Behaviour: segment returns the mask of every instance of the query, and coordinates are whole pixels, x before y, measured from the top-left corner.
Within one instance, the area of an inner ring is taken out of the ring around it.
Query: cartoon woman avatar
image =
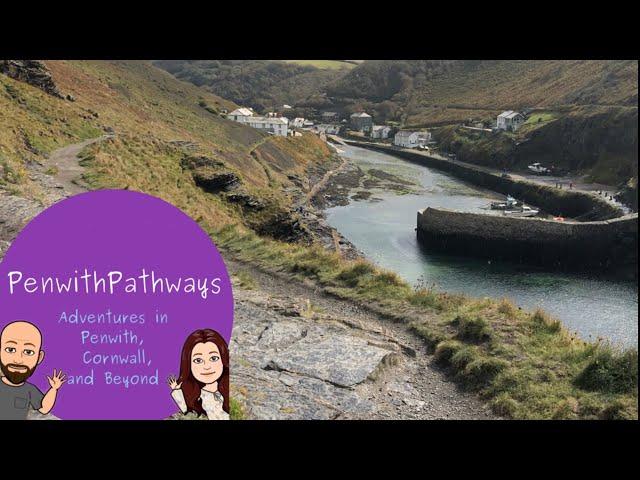
[[[229,358],[228,347],[224,339],[215,331],[211,329],[202,329],[192,332],[186,340],[182,349],[179,380],[172,376],[168,377],[168,383],[171,389],[171,395],[183,414],[194,411],[198,416],[206,415],[209,420],[229,420]]]

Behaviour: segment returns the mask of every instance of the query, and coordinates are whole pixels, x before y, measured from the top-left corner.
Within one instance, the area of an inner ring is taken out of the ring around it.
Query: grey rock
[[[318,342],[317,338],[301,340],[286,350],[271,357],[267,367],[275,370],[293,372],[320,379],[342,387],[352,387],[365,381],[376,372],[385,358],[396,354],[388,350],[369,345],[362,339],[349,336],[331,334]]]
[[[262,333],[256,345],[258,347],[264,349],[272,349],[285,347],[290,345],[306,336],[306,330],[299,323],[282,321],[280,322],[270,324]]]
[[[51,74],[43,62],[35,60],[0,60],[0,72],[16,80],[27,83],[40,89],[53,96],[63,99],[64,97],[53,80]]]

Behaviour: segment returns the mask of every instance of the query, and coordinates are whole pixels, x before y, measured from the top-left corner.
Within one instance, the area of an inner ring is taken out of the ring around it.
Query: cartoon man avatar
[[[5,326],[0,335],[0,367],[3,375],[0,379],[0,420],[26,420],[30,408],[37,410],[43,414],[48,414],[54,406],[58,391],[66,380],[66,376],[60,371],[54,370],[52,376],[47,378],[51,387],[45,395],[34,385],[25,381],[32,376],[37,366],[43,361],[45,353],[41,348],[42,344],[42,334],[36,326],[26,321],[15,321]]]

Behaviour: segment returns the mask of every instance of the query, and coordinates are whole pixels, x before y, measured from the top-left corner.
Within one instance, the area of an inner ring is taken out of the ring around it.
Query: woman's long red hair
[[[215,343],[219,350],[223,366],[223,372],[218,381],[218,390],[223,397],[223,408],[225,412],[229,413],[229,356],[228,347],[226,342],[219,333],[211,329],[201,329],[193,332],[186,340],[182,349],[179,380],[182,384],[181,388],[183,392],[188,411],[197,413],[199,415],[206,415],[200,399],[202,388],[205,384],[196,380],[191,371],[191,357],[193,349],[197,344],[211,342]]]

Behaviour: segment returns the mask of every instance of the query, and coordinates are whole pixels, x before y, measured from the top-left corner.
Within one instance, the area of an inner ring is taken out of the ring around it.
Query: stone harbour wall
[[[499,215],[467,213],[429,207],[417,213],[417,234],[420,241],[428,250],[500,260],[506,260],[570,270],[624,271],[626,276],[637,277],[638,219],[637,213],[610,220],[587,222],[558,221],[534,218],[516,218]]]

